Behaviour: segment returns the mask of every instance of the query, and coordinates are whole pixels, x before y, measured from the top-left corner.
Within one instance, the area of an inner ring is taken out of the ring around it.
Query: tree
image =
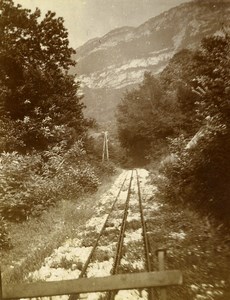
[[[85,122],[82,111],[83,105],[80,97],[76,95],[79,88],[79,83],[75,82],[74,77],[68,74],[68,69],[76,63],[71,58],[74,51],[69,45],[68,34],[64,26],[64,22],[63,18],[56,18],[54,13],[49,10],[42,21],[40,18],[40,10],[36,9],[33,13],[29,9],[24,9],[19,5],[15,6],[12,0],[0,0],[0,6],[1,17],[0,26],[1,35],[0,48],[0,83],[1,87],[0,102],[0,107],[1,119],[6,118],[13,120],[16,127],[18,122],[26,128],[25,134],[23,140],[27,149],[45,149],[49,143],[55,142],[59,139],[60,135],[64,135],[69,143],[73,142],[74,138],[84,133],[85,127]]]
[[[185,82],[190,79],[193,78],[192,65],[191,66],[192,59],[194,54],[193,51],[186,49],[182,49],[173,56],[170,60],[168,64],[160,74],[160,80],[164,88],[173,90],[173,91],[177,89],[181,84],[181,83]]]
[[[163,191],[165,198],[169,197],[171,201],[177,201],[187,202],[209,215],[214,216],[222,222],[224,221],[229,224],[230,202],[229,203],[230,181],[230,158],[229,154],[230,142],[230,104],[229,100],[230,96],[230,39],[227,33],[220,35],[211,36],[203,39],[201,46],[195,53],[190,64],[190,80],[187,80],[188,89],[192,90],[196,101],[194,104],[197,109],[193,110],[194,118],[199,126],[199,130],[189,142],[185,140],[180,141],[174,140],[171,142],[174,147],[172,161],[166,162],[162,170],[164,177]],[[181,99],[181,104],[186,102],[187,98]]]
[[[199,95],[194,92],[191,83],[196,75],[196,69],[194,59],[194,51],[183,49],[174,55],[164,70],[160,73],[160,79],[165,90],[170,90],[175,96],[180,112],[180,127],[184,135],[189,136],[193,135],[199,130],[200,124],[197,122],[196,111],[197,108],[196,103],[199,99]]]
[[[229,124],[230,116],[230,104],[229,100],[230,94],[230,39],[229,35],[223,32],[222,35],[217,35],[203,39],[201,47],[196,53],[194,57],[196,73],[196,77],[191,84],[199,91],[199,101],[198,112],[203,121],[207,118],[219,115],[224,123]]]
[[[127,149],[129,156],[132,156],[134,160],[137,160],[143,163],[146,162],[145,157],[150,154],[154,145],[154,151],[157,151],[156,147],[161,148],[166,144],[166,137],[173,136],[177,129],[177,121],[175,117],[175,113],[177,110],[172,93],[163,93],[161,83],[152,75],[146,72],[143,82],[139,87],[139,88],[125,94],[118,108],[117,117],[118,132],[120,141],[122,146]]]

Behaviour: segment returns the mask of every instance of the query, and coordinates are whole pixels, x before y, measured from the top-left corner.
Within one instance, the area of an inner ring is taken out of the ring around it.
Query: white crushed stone
[[[77,279],[81,271],[77,269],[73,270],[70,268],[66,269],[66,268],[59,267],[63,259],[73,264],[77,267],[77,263],[81,262],[84,263],[88,257],[91,251],[92,247],[75,247],[77,248],[72,247],[68,249],[64,253],[64,247],[62,246],[55,250],[53,254],[49,257],[45,259],[43,266],[38,270],[35,271],[28,274],[28,278],[32,279],[34,281],[38,280],[55,281],[67,279]]]
[[[117,196],[118,190],[125,178],[127,173],[127,171],[123,170],[121,174],[117,177],[111,188],[100,197],[98,204],[99,204],[98,208],[99,208],[103,207],[101,206],[108,203],[108,201],[111,202],[113,202],[115,197]]]
[[[68,295],[64,295],[62,296],[55,296],[49,297],[35,298],[19,299],[22,300],[36,300],[40,299],[45,300],[68,300],[69,298],[69,296]]]
[[[34,281],[38,280],[53,281],[66,280],[71,279],[75,279],[79,277],[80,271],[79,269],[74,270],[59,268],[49,268],[46,266],[42,266],[40,269],[34,272],[32,273],[34,274],[29,274],[29,278],[33,279]]]
[[[159,210],[160,207],[162,207],[162,205],[156,202],[151,202],[153,203],[149,203],[146,205],[145,203],[144,208],[144,210],[155,211]]]
[[[109,245],[105,246],[99,246],[96,248],[103,251],[107,251],[112,254],[113,252],[114,245],[117,245],[117,243],[115,242],[111,243]]]
[[[138,170],[138,174],[141,178],[141,180],[147,180],[147,179],[149,175],[149,171],[148,171],[145,169],[139,169],[138,167],[137,172]]]
[[[121,200],[119,202],[124,200],[125,201],[127,197],[127,190],[124,191],[122,190],[119,196],[119,200]]]
[[[144,213],[150,211],[157,211],[162,205],[152,200],[152,198],[155,194],[157,191],[157,187],[151,184],[149,184],[149,178],[148,180],[149,174],[149,173],[147,170],[143,169],[138,169],[139,180],[140,184],[142,199],[144,211]]]
[[[140,213],[130,213],[130,211],[127,217],[127,222],[131,222],[131,221],[135,220],[139,221],[140,219]]]
[[[98,209],[105,209],[104,206],[109,202],[107,201],[111,202],[111,198],[115,197],[113,196],[115,195],[111,192],[109,192],[105,194],[100,198],[99,203],[100,207],[99,205]]]
[[[139,201],[138,203],[136,198],[135,200],[135,198],[137,194],[137,193],[133,196],[135,197],[131,197],[129,201],[130,208],[132,211],[133,207],[134,207],[138,208],[139,206]]]
[[[121,290],[123,291],[119,291],[115,297],[115,300],[142,300],[140,299],[146,300],[148,299],[148,295],[147,291],[143,290],[144,291],[134,290]]]
[[[150,186],[146,183],[148,183],[149,172],[147,170],[143,169],[137,169],[138,174],[139,176],[139,180],[140,186],[145,187]]]
[[[89,266],[87,272],[87,277],[98,277],[109,276],[110,274],[110,272],[113,266],[113,258],[111,258],[107,261],[99,262],[97,261],[89,264]]]
[[[218,298],[223,295],[223,289],[225,286],[225,281],[222,280],[222,281],[215,283],[214,285],[205,283],[198,284],[194,284],[190,285],[190,288],[193,293],[195,293],[194,298],[192,299],[197,300],[202,300],[200,299],[207,300],[214,300],[217,298]]]
[[[119,228],[121,224],[121,219],[114,219],[112,222],[113,226],[110,226],[106,227],[106,230],[109,231],[110,230],[114,230],[114,228]]]
[[[109,214],[105,214],[105,215],[98,217],[93,217],[87,221],[85,226],[87,231],[87,227],[94,227],[96,232],[100,233],[102,226],[103,226],[108,215]]]
[[[55,281],[60,280],[75,279],[79,277],[80,271],[77,267],[79,263],[84,263],[87,259],[92,247],[81,247],[82,238],[87,232],[88,227],[88,233],[93,226],[98,233],[106,220],[108,214],[102,213],[111,206],[126,175],[128,173],[126,184],[124,185],[119,198],[119,203],[125,202],[127,195],[128,184],[131,173],[124,170],[116,180],[110,190],[102,195],[98,202],[96,210],[96,216],[92,217],[86,224],[83,231],[78,233],[78,238],[73,239],[69,239],[60,247],[54,250],[53,254],[45,259],[42,267],[38,270],[32,273],[30,273],[28,277],[34,281],[38,280]],[[108,260],[101,262],[96,261],[90,264],[87,273],[87,277],[98,277],[109,276],[114,262],[113,257]],[[140,292],[137,290],[131,290],[127,291],[119,291],[115,298],[116,300],[123,299],[137,300],[140,299],[147,299],[147,292],[145,291]],[[125,244],[137,241],[142,240],[142,229],[140,229],[126,233],[124,241]],[[149,185],[145,184],[147,183],[148,171],[142,169],[138,170],[141,185],[142,193],[149,193]],[[85,299],[92,300],[100,299],[105,293],[92,293],[88,294],[84,294]],[[144,267],[144,261],[140,260],[136,260],[132,262],[132,266],[141,271]],[[139,211],[138,213],[130,211],[128,215],[128,221],[136,220],[140,220]],[[107,246],[100,246],[99,249],[103,251],[107,251],[112,254],[115,242],[114,242]],[[133,196],[137,191],[137,186],[132,189],[130,205],[135,205],[139,202]],[[117,219],[113,219],[113,225],[106,230],[111,230],[120,226],[121,220]],[[67,300],[69,296],[59,296],[57,297],[52,297],[52,299]],[[122,260],[122,264],[128,264],[124,257]],[[66,262],[67,264],[66,268],[60,267]],[[133,184],[136,185],[134,180]]]
[[[81,237],[83,236],[83,232],[79,232],[78,237],[78,238],[69,239],[64,242],[63,246],[60,247],[64,247],[63,250],[65,253],[66,249],[68,249],[72,247],[76,247],[81,245]]]
[[[92,249],[92,247],[71,247],[64,249],[62,248],[64,247],[59,247],[59,248],[55,250],[55,251],[51,256],[51,257],[45,259],[46,266],[47,265],[56,264],[60,263],[63,258],[66,258],[66,260],[76,262],[85,262],[88,257]]]
[[[156,186],[150,185],[147,184],[143,185],[141,184],[142,189],[143,187],[144,186],[144,188],[142,192],[142,199],[145,200],[150,198],[154,196],[158,190],[158,188]]]
[[[144,261],[140,259],[141,260],[137,260],[130,262],[130,260],[128,261],[124,255],[121,260],[121,265],[123,266],[127,266],[127,267],[131,265],[134,269],[142,271],[140,270],[143,270],[145,267],[145,263]]]
[[[125,233],[124,244],[129,244],[127,243],[132,242],[142,240],[142,228],[140,228],[134,231],[127,232]]]
[[[182,240],[185,239],[186,235],[187,234],[183,231],[181,230],[178,232],[172,232],[169,234],[169,238],[170,237],[174,239]]]
[[[105,293],[91,293],[87,294],[80,294],[80,299],[95,300],[99,300],[104,298],[102,297],[106,295],[106,293]]]

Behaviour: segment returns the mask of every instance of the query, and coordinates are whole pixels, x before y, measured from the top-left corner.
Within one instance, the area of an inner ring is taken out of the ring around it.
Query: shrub
[[[29,155],[21,155],[16,152],[8,153],[5,152],[0,155],[0,167],[1,171],[0,178],[0,213],[7,219],[14,221],[26,220],[30,216],[36,216],[40,214],[50,206],[54,205],[57,200],[67,195],[67,197],[77,196],[81,191],[90,192],[96,189],[99,185],[99,181],[92,166],[87,162],[87,158],[81,141],[77,141],[69,150],[64,143],[56,146],[44,152],[39,153],[33,153]]]
[[[163,162],[161,168],[161,176],[158,180],[158,185],[160,193],[166,198],[175,203],[179,201],[199,209],[207,214],[223,220],[228,221],[228,217],[230,212],[229,192],[230,180],[230,170],[229,155],[230,137],[226,126],[222,124],[218,118],[212,118],[193,138],[185,147],[187,140],[182,138],[172,141],[172,155]]]
[[[11,120],[7,118],[1,118],[0,121],[0,152],[7,151],[11,152],[15,150],[20,151],[24,151],[25,149],[25,144],[22,139],[23,136],[25,132],[23,127],[22,127],[20,122],[18,122]]]
[[[98,176],[101,177],[110,175],[114,175],[116,171],[116,167],[114,162],[110,161],[106,161],[102,163],[101,162],[101,161],[97,162],[93,162],[94,167],[95,165],[95,170]]]
[[[176,139],[172,141],[171,146],[172,155],[167,158],[162,165],[161,174],[159,182],[159,190],[164,197],[176,202],[180,201],[194,206],[206,214],[213,216],[221,221],[229,222],[230,204],[229,198],[230,188],[230,159],[229,155],[230,139],[230,104],[229,100],[230,92],[229,84],[230,80],[230,75],[229,71],[230,63],[229,54],[230,40],[229,36],[226,32],[222,32],[222,34],[204,38],[201,46],[195,53],[190,64],[188,65],[189,75],[186,79],[185,91],[178,94],[179,98],[180,106],[185,118],[190,120],[194,124],[198,131],[188,143],[185,139]],[[192,135],[193,130],[188,129],[186,135]],[[187,108],[191,105],[191,109]]]
[[[0,218],[0,250],[2,250],[10,248],[11,246],[10,238],[9,238],[6,224],[3,218]]]

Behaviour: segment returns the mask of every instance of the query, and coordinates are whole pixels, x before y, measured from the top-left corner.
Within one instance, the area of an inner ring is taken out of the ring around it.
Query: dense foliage
[[[227,223],[230,210],[229,196],[230,188],[230,157],[229,153],[230,145],[230,62],[230,37],[224,31],[222,34],[204,38],[198,51],[183,50],[175,55],[157,79],[150,75],[145,78],[143,83],[138,89],[126,94],[118,109],[118,126],[122,145],[127,148],[130,154],[140,139],[140,150],[138,154],[147,150],[151,154],[151,158],[156,159],[151,152],[152,144],[161,146],[167,144],[169,148],[168,156],[161,162],[160,175],[157,181],[161,195],[171,201],[186,203],[195,207],[207,214]]]
[[[84,119],[82,109],[81,96],[78,96],[79,84],[73,76],[69,75],[69,68],[76,63],[71,59],[74,51],[69,45],[68,34],[62,18],[56,18],[54,13],[48,11],[43,19],[38,8],[35,13],[14,4],[12,0],[0,0],[0,30],[1,34],[0,49],[0,187],[0,249],[6,248],[10,246],[7,228],[7,222],[20,222],[39,215],[61,199],[71,199],[84,193],[94,191],[99,185],[99,176],[103,173],[111,171],[112,166],[102,166],[94,159],[86,152],[88,126],[94,122]]]
[[[164,176],[161,180],[160,185],[160,190],[163,195],[172,201],[186,203],[195,207],[207,214],[225,222],[228,222],[230,210],[229,196],[230,188],[230,158],[229,154],[230,140],[229,106],[230,92],[230,59],[229,54],[230,38],[227,34],[220,36],[216,36],[205,38],[202,43],[201,47],[194,55],[190,64],[192,67],[190,71],[190,80],[187,80],[187,85],[194,94],[192,106],[193,106],[193,113],[184,111],[184,116],[191,120],[193,115],[193,121],[195,125],[199,130],[194,136],[186,139],[182,136],[178,139],[171,141],[171,156],[163,162],[161,171]],[[187,98],[181,101],[182,104],[186,102]]]
[[[63,134],[69,143],[73,143],[76,136],[83,133],[85,124],[82,112],[82,106],[80,99],[77,95],[78,83],[75,83],[74,78],[67,73],[70,66],[76,64],[71,58],[74,51],[68,44],[68,34],[64,26],[64,20],[61,18],[56,18],[54,13],[49,11],[42,20],[38,9],[33,13],[29,10],[21,8],[20,4],[15,7],[12,0],[1,0],[0,5],[1,18],[0,27],[1,34],[0,49],[0,77],[1,91],[0,100],[1,122],[6,123],[5,128],[4,140],[0,143],[2,147],[1,151],[14,148],[16,150],[22,152],[27,152],[31,149],[45,150],[52,142],[54,144],[63,138]],[[13,126],[15,132],[14,136],[7,134],[7,129],[10,125],[11,122],[11,134]],[[14,144],[18,131],[20,131],[20,141]]]
[[[9,153],[2,153],[0,163],[1,172],[0,179],[1,185],[0,192],[1,200],[0,209],[1,215],[6,219],[14,221],[26,220],[29,216],[34,216],[38,215],[49,206],[54,205],[57,200],[68,195],[67,197],[76,196],[80,192],[85,192],[94,190],[98,186],[99,182],[92,168],[87,161],[86,153],[81,142],[76,142],[67,152],[63,145],[53,147],[50,151],[45,151],[41,154],[35,153],[32,155],[21,155],[15,152]]]
[[[121,145],[127,150],[127,155],[140,164],[142,163],[146,163],[146,159],[153,153],[160,151],[165,146],[165,136],[173,137],[177,132],[178,128],[178,122],[180,118],[176,113],[178,111],[177,104],[174,100],[175,96],[171,91],[163,92],[163,87],[160,81],[150,74],[146,72],[143,82],[139,87],[139,88],[125,94],[118,108],[117,119],[118,132]]]

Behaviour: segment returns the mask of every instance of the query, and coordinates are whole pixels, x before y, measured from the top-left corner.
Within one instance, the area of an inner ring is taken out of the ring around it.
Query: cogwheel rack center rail
[[[118,290],[139,289],[148,288],[148,299],[153,300],[154,298],[153,288],[160,288],[159,299],[162,300],[167,300],[166,289],[167,286],[182,285],[182,273],[178,270],[164,270],[164,249],[159,249],[158,253],[159,267],[159,271],[152,271],[148,238],[144,217],[139,177],[138,171],[132,171],[130,178],[123,216],[119,235],[113,267],[110,276],[92,278],[84,278],[86,275],[86,271],[91,260],[94,252],[105,229],[108,221],[112,213],[127,179],[127,175],[124,179],[103,225],[94,244],[89,256],[84,265],[78,279],[49,282],[44,282],[26,283],[13,286],[9,286],[3,287],[1,281],[1,275],[0,278],[0,300],[27,298],[50,297],[64,295],[70,295],[68,300],[75,300],[79,298],[79,294],[95,292],[108,292],[106,299],[113,300]],[[117,274],[122,256],[122,250],[125,233],[131,190],[132,181],[134,172],[136,173],[138,197],[145,256],[146,272],[122,274]]]

